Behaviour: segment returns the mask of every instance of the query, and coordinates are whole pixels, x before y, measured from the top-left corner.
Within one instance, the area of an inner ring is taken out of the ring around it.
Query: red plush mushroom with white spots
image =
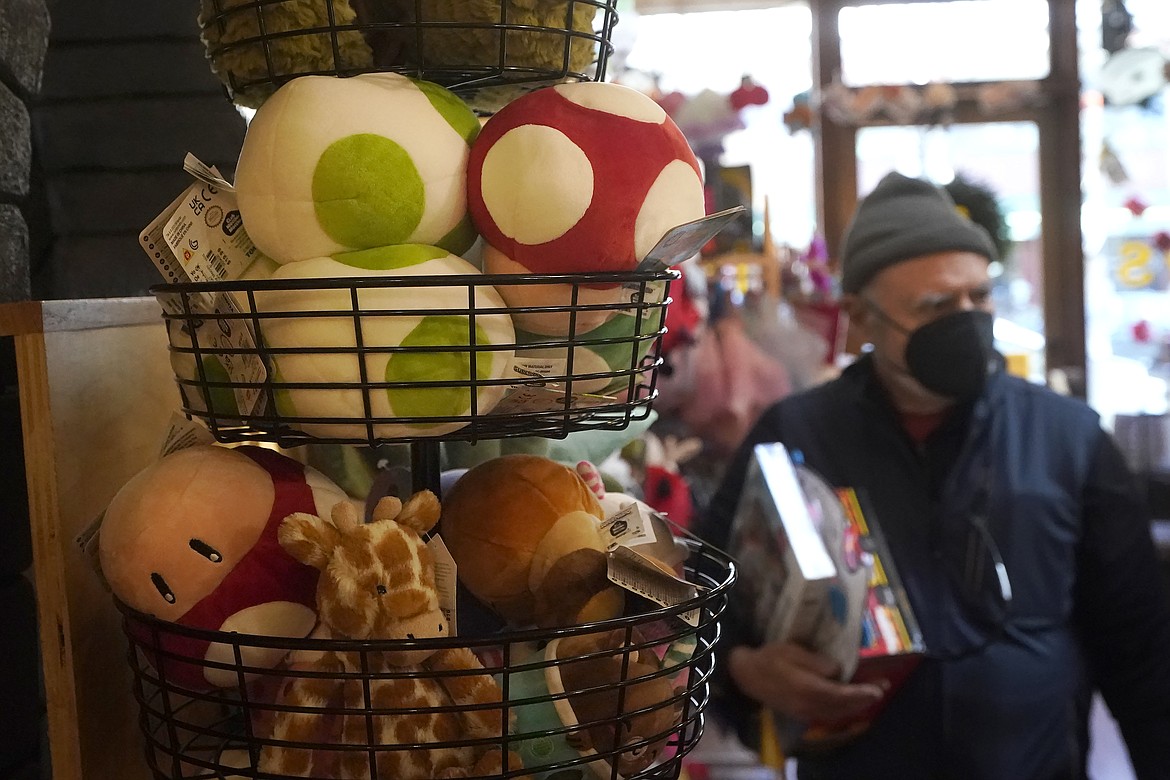
[[[615,84],[583,82],[540,89],[511,102],[487,122],[471,149],[468,174],[468,204],[474,223],[486,241],[484,268],[486,273],[543,274],[632,271],[671,227],[703,217],[704,197],[698,162],[681,132],[658,103],[638,91]],[[499,292],[512,307],[565,306],[571,304],[571,285],[515,285],[500,285]],[[520,328],[537,333],[562,336],[569,329],[569,315],[556,312],[524,313],[515,317]],[[621,302],[624,292],[617,286],[579,287],[577,304],[605,304]],[[618,310],[577,311],[574,330],[579,333],[596,328]]]

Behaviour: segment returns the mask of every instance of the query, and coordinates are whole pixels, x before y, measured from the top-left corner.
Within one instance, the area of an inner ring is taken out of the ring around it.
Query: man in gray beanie
[[[974,223],[960,212],[945,190],[925,181],[907,177],[895,172],[887,175],[858,207],[845,236],[842,258],[842,291],[848,294],[856,294],[878,272],[886,267],[911,258],[947,251],[963,251],[975,253],[991,260],[998,259],[992,239],[984,228]]]
[[[801,780],[876,778],[1051,779],[1084,777],[1090,694],[1099,689],[1120,725],[1138,778],[1170,778],[1170,606],[1142,503],[1120,452],[1088,406],[1007,374],[993,348],[989,261],[997,257],[989,234],[959,213],[943,189],[892,172],[862,201],[847,232],[842,257],[842,303],[869,348],[834,381],[784,399],[765,412],[737,453],[697,530],[709,541],[723,547],[729,539],[747,469],[757,443],[780,442],[833,486],[855,488],[886,538],[928,650],[901,686],[844,681],[839,663],[798,642],[772,642],[752,620],[753,605],[729,601],[719,666],[723,674],[717,707],[749,742],[758,735],[758,713],[769,708],[788,724],[858,722],[841,744],[799,752],[798,770]]]

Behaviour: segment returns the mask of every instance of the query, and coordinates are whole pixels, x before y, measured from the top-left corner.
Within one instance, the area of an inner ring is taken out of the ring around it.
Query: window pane
[[[964,0],[953,2],[898,4],[849,7],[839,12],[843,82],[851,87],[875,84],[924,84],[932,82],[959,82],[1039,79],[1049,75],[1048,13],[1047,0]]]

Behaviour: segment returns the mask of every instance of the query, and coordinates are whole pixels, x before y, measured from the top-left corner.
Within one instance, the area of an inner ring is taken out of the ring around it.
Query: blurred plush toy
[[[674,523],[688,529],[693,518],[695,509],[691,489],[680,468],[682,464],[699,454],[703,447],[702,440],[696,437],[681,439],[670,434],[661,438],[649,432],[646,438],[643,488],[646,502],[657,511],[663,513]]]
[[[338,312],[337,317],[265,317],[262,328],[266,344],[279,348],[314,348],[318,351],[279,353],[272,358],[278,381],[302,386],[276,389],[277,410],[287,418],[341,418],[355,422],[289,422],[292,426],[318,437],[367,438],[366,418],[411,418],[462,417],[451,422],[381,423],[372,427],[374,437],[438,436],[463,427],[470,418],[473,400],[470,384],[473,371],[478,381],[499,380],[508,372],[512,353],[509,349],[470,351],[470,336],[480,348],[511,344],[515,339],[510,315],[488,313],[505,305],[491,285],[474,287],[474,331],[466,313],[473,305],[467,286],[393,286],[366,288],[357,293],[361,310],[395,310],[400,316],[365,316],[360,332],[366,381],[408,383],[420,381],[447,382],[448,386],[406,386],[361,390],[362,366],[356,354],[359,335],[355,329],[351,292],[349,288],[257,291],[255,304],[261,312]],[[272,277],[281,280],[383,276],[420,277],[480,274],[471,264],[443,249],[423,245],[406,244],[344,253],[283,265]],[[477,414],[488,414],[503,395],[504,385],[480,385],[474,397]],[[389,352],[397,347],[414,347],[417,351]],[[350,384],[350,389],[337,388],[336,383]],[[430,310],[413,317],[413,310]]]
[[[443,509],[443,537],[457,565],[460,581],[470,593],[514,626],[565,626],[617,617],[624,607],[624,592],[608,580],[605,546],[600,533],[602,510],[596,498],[573,469],[546,458],[519,454],[493,459],[466,472],[445,498]]]
[[[657,282],[645,285],[645,308],[633,307],[604,312],[613,315],[597,327],[584,331],[581,326],[576,327],[574,341],[578,345],[572,348],[572,370],[565,380],[558,380],[565,388],[566,392],[628,397],[635,395],[637,387],[646,383],[651,378],[644,362],[655,342],[657,332],[664,323],[664,308],[649,306],[662,303],[666,288],[665,283]],[[523,360],[556,361],[567,373],[569,366],[570,348],[560,345],[548,346],[551,337],[519,330],[517,334],[516,358],[520,367]],[[626,295],[642,296],[642,290],[632,291],[626,288]],[[587,318],[592,315],[578,312],[579,318]],[[564,342],[564,338],[553,338],[554,342]]]
[[[784,124],[790,133],[812,128],[816,122],[816,113],[810,101],[811,97],[810,92],[806,91],[793,96],[793,106],[783,116]]]
[[[752,79],[750,75],[743,75],[740,86],[730,93],[721,93],[707,88],[692,96],[686,96],[676,92],[661,96],[659,102],[675,121],[698,156],[704,160],[717,158],[722,153],[724,138],[729,134],[746,127],[739,113],[748,106],[766,104],[769,98],[767,90]]]
[[[987,184],[958,173],[944,188],[962,214],[986,230],[991,238],[1000,259],[1007,260],[1011,254],[1012,244],[1010,229],[997,193]]]
[[[356,250],[411,243],[434,245],[460,255],[472,245],[476,236],[466,210],[465,176],[470,144],[480,130],[478,119],[458,97],[440,86],[392,73],[369,73],[347,78],[308,75],[285,84],[257,112],[249,126],[238,161],[235,180],[239,209],[248,233],[259,250],[280,264]]]
[[[403,707],[420,711],[368,716],[364,686],[328,676],[289,677],[280,694],[278,703],[298,709],[327,705],[332,689],[342,688],[345,709],[341,729],[347,743],[365,739],[371,726],[375,745],[415,745],[409,750],[377,752],[375,777],[408,780],[501,775],[502,751],[488,743],[458,747],[427,747],[428,743],[499,738],[503,721],[500,710],[481,706],[501,702],[500,688],[467,647],[366,652],[328,651],[318,659],[315,672],[358,675],[369,680],[369,698],[380,708]],[[448,637],[448,626],[439,608],[432,554],[422,536],[438,522],[441,508],[434,494],[422,490],[405,503],[390,496],[380,501],[369,524],[361,524],[352,503],[337,503],[330,518],[299,512],[284,519],[279,532],[280,544],[299,561],[322,572],[316,594],[321,626],[316,635],[327,639],[378,640],[421,640]],[[314,777],[313,764],[319,753],[266,745],[260,756],[261,772]],[[311,742],[321,731],[322,714],[296,709],[277,714],[272,738],[280,741]],[[348,751],[340,756],[341,777],[371,779],[370,757],[363,751]],[[468,672],[448,676],[441,672]],[[519,766],[518,755],[509,764]]]
[[[331,26],[343,28],[355,23],[356,15],[348,0],[284,0],[257,5],[250,0],[200,0],[199,22],[201,35],[212,70],[224,84],[236,104],[258,108],[283,81],[307,73],[356,72],[374,65],[371,49],[357,30],[327,30]]]
[[[513,744],[533,780],[554,780],[568,776],[565,769],[546,771],[545,767],[593,758],[571,777],[614,777],[607,753],[618,753],[617,777],[626,777],[647,768],[659,757],[671,733],[679,726],[681,711],[680,691],[662,671],[663,664],[652,650],[627,648],[624,628],[610,631],[554,639],[541,649],[515,653],[517,671],[508,673],[508,690],[515,703],[512,708],[516,715]],[[637,645],[646,644],[640,632],[633,630],[629,641]],[[561,732],[528,739],[526,735],[557,730]]]
[[[191,628],[285,637],[304,637],[316,621],[313,596],[318,573],[289,556],[277,543],[277,529],[282,519],[293,512],[318,512],[346,498],[343,492],[319,473],[273,451],[254,447],[226,448],[202,445],[181,450],[144,469],[118,491],[106,512],[100,531],[100,557],[103,574],[117,597],[138,611]],[[235,664],[232,646],[162,632],[159,650],[191,659],[190,663],[156,660],[169,682],[196,690],[239,684],[235,670],[210,667],[207,662]],[[283,651],[242,645],[243,664],[262,668],[275,666],[283,657]],[[149,635],[142,638],[149,648],[155,640]]]
[[[544,274],[633,271],[669,229],[704,216],[704,198],[698,163],[685,138],[664,110],[649,97],[633,89],[610,83],[584,82],[541,89],[514,100],[490,119],[472,147],[468,171],[468,203],[475,225],[485,239],[484,268],[487,273]],[[515,314],[518,329],[540,334],[564,335],[572,319],[577,334],[593,330],[615,314],[616,305],[628,299],[629,291],[615,285],[583,285],[576,288],[577,304],[615,304],[615,309],[577,310],[573,319],[565,312]],[[502,297],[512,306],[562,306],[571,304],[574,288],[566,284],[500,285]]]
[[[615,629],[609,632],[569,636],[560,640],[555,652],[560,662],[560,676],[576,721],[583,728],[567,733],[567,742],[580,752],[617,753],[616,767],[620,776],[629,776],[646,768],[656,760],[679,723],[682,709],[681,692],[666,676],[656,676],[662,668],[662,662],[652,650],[626,648],[626,629]],[[635,644],[645,643],[636,630],[630,640]],[[608,655],[592,655],[606,650],[614,652]]]

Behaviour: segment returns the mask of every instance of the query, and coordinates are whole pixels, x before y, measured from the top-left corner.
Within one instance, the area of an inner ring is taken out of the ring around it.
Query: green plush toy
[[[372,68],[374,56],[361,33],[355,30],[305,32],[334,26],[347,26],[355,23],[356,15],[348,0],[286,0],[257,4],[252,0],[200,0],[199,26],[211,68],[228,89],[234,102],[242,106],[258,108],[283,80],[304,74],[326,72],[358,72]],[[261,20],[266,40],[261,42]]]
[[[369,73],[347,78],[308,75],[285,84],[256,113],[247,132],[236,171],[236,187],[240,212],[249,235],[261,253],[282,264],[357,250],[408,243],[434,245],[459,255],[476,240],[466,206],[466,167],[471,143],[481,127],[476,116],[457,96],[439,86],[392,73]]]
[[[514,332],[508,313],[490,313],[503,307],[503,301],[490,285],[411,285],[405,283],[357,290],[318,288],[256,291],[257,310],[266,315],[261,328],[266,344],[278,350],[310,349],[306,352],[280,352],[273,357],[273,372],[278,382],[296,386],[276,390],[277,409],[287,418],[310,418],[291,425],[315,436],[365,438],[367,429],[358,421],[367,416],[364,395],[357,385],[364,377],[355,347],[362,344],[365,380],[389,385],[368,390],[369,415],[376,418],[417,418],[413,424],[383,423],[373,427],[377,438],[442,435],[465,426],[472,411],[470,335],[474,332],[474,344],[486,348],[475,353],[475,376],[481,381],[502,380],[511,361]],[[477,276],[475,268],[459,257],[432,246],[407,244],[338,254],[284,265],[273,276],[273,280],[334,279],[385,276],[406,277]],[[504,384],[489,384],[478,387],[475,411],[486,415],[504,394]],[[363,313],[360,337],[355,328],[354,302]],[[468,317],[471,304],[474,291],[475,322],[473,332]],[[429,418],[460,417],[458,421],[430,422]],[[325,417],[354,422],[318,422]]]

